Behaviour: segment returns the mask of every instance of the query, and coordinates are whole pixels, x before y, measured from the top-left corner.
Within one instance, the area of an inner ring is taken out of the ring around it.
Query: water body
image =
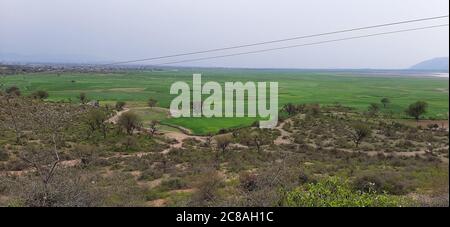
[[[449,78],[449,73],[435,73],[430,75],[431,76],[445,78]]]

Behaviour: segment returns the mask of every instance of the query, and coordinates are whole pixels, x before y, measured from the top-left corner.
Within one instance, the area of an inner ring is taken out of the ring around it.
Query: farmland
[[[322,105],[341,105],[351,107],[358,111],[365,111],[370,103],[379,103],[384,96],[391,100],[389,107],[381,110],[394,118],[407,118],[403,111],[410,103],[420,100],[429,103],[429,111],[424,117],[430,119],[447,119],[449,98],[448,93],[449,86],[447,78],[394,76],[396,77],[382,76],[360,75],[351,73],[311,72],[288,70],[216,69],[185,69],[181,70],[155,71],[132,71],[109,73],[64,73],[60,74],[48,73],[26,74],[3,77],[5,86],[18,86],[25,95],[37,90],[44,90],[49,92],[49,101],[65,101],[75,103],[79,101],[77,97],[80,93],[84,93],[92,100],[99,100],[101,104],[113,104],[118,101],[124,101],[132,108],[145,107],[149,97],[156,99],[159,107],[168,108],[171,101],[175,96],[169,94],[170,85],[178,80],[192,83],[192,73],[203,73],[202,82],[216,81],[222,84],[229,81],[256,81],[274,81],[279,82],[279,106],[289,103],[318,103]],[[186,118],[170,119],[158,112],[157,119],[171,125],[178,125],[189,129],[196,134],[204,134],[217,131],[224,128],[233,128],[247,126],[253,123],[257,119],[247,118]],[[143,111],[138,111],[143,118],[149,118]]]

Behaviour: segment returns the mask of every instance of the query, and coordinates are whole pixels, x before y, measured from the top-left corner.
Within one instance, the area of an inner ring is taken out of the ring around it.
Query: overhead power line
[[[206,60],[222,58],[232,57],[236,56],[254,54],[274,51],[301,47],[310,46],[329,43],[342,41],[358,39],[391,34],[401,33],[429,29],[443,27],[448,27],[450,24],[442,24],[438,25],[422,27],[407,29],[378,33],[370,34],[366,35],[356,36],[344,38],[328,40],[316,42],[302,44],[287,46],[259,50],[253,51],[244,52],[232,54],[215,56],[209,57],[190,59],[170,62],[159,64],[154,65],[159,66],[176,64],[183,63],[199,61]]]
[[[261,42],[241,45],[219,48],[189,52],[155,57],[139,59],[123,61],[113,62],[114,63],[102,64],[105,66],[140,62],[158,60],[170,58],[201,54],[230,50],[251,47],[264,45],[284,42],[297,40],[302,39],[318,37],[323,36],[350,32],[377,28],[405,24],[434,20],[441,19],[450,17],[446,15],[444,16],[440,16],[408,20],[389,23],[375,25],[355,28],[335,31],[301,36],[275,40]]]

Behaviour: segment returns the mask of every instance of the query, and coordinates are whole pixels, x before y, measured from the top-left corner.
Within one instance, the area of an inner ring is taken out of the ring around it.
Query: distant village
[[[42,63],[36,64],[6,64],[0,63],[0,75],[15,75],[27,73],[40,73],[44,72],[57,74],[69,72],[86,73],[115,73],[123,71],[135,70],[156,71],[164,71],[168,69],[156,68],[154,66],[132,65],[119,65],[121,66],[113,65],[106,65],[84,64],[46,64]]]

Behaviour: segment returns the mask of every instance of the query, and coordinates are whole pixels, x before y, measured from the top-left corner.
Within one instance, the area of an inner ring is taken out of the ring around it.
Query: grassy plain
[[[25,95],[37,90],[47,90],[50,95],[49,99],[56,101],[62,100],[77,102],[77,96],[82,92],[86,93],[89,99],[98,100],[102,103],[113,103],[117,101],[126,101],[130,106],[137,107],[145,106],[149,97],[157,99],[160,107],[167,108],[175,96],[168,93],[172,82],[181,81],[192,83],[192,73],[203,73],[202,82],[216,81],[222,84],[228,81],[274,81],[279,82],[279,107],[286,103],[318,103],[322,105],[336,104],[337,103],[354,108],[360,111],[365,111],[370,103],[379,103],[381,98],[388,97],[392,102],[387,109],[381,109],[386,112],[392,112],[395,118],[406,118],[404,110],[410,103],[420,100],[429,102],[429,110],[425,118],[447,119],[449,106],[449,85],[448,78],[417,77],[360,76],[349,74],[335,74],[327,72],[306,72],[290,70],[202,69],[184,69],[179,71],[175,70],[165,71],[131,71],[124,73],[112,73],[104,74],[90,73],[36,74],[27,74],[4,77],[5,86],[17,85]],[[167,123],[179,125],[191,129],[194,133],[201,134],[212,132],[225,128],[245,126],[252,123],[257,119],[245,118],[217,118],[213,119],[197,118],[189,118],[169,119],[157,113],[156,118]],[[143,118],[152,118],[141,111]]]

